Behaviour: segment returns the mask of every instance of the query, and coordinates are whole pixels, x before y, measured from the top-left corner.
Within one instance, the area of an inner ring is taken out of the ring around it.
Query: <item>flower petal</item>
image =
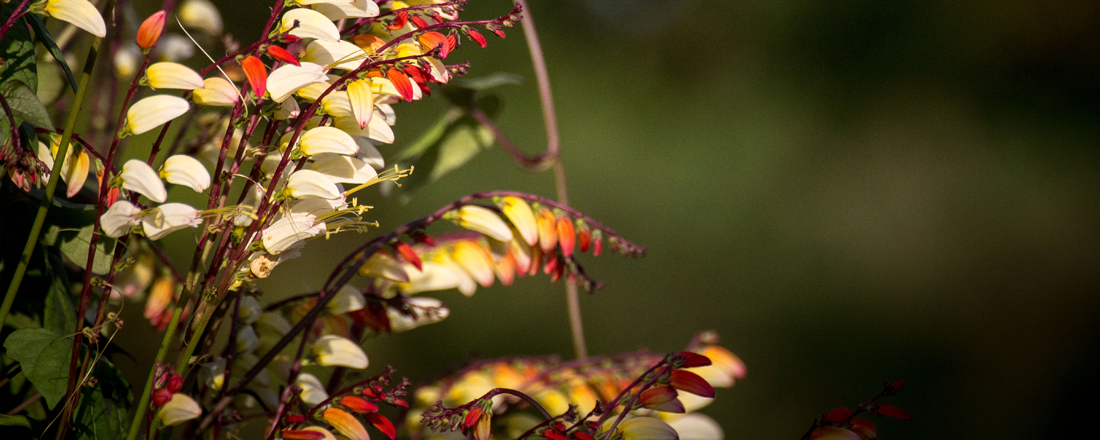
[[[287,11],[282,17],[279,26],[275,32],[278,33],[287,33],[302,38],[310,38],[322,41],[328,41],[335,42],[340,40],[340,34],[338,29],[332,21],[319,12],[305,8],[297,8]]]
[[[186,155],[173,155],[166,160],[159,175],[169,183],[187,186],[197,192],[202,192],[210,186],[211,182],[211,177],[201,162],[193,157]]]
[[[318,364],[324,366],[339,366],[358,369],[365,369],[369,363],[366,355],[356,343],[348,339],[334,335],[326,335],[319,338],[313,345],[312,351],[317,360]]]
[[[198,417],[202,414],[202,409],[194,399],[182,393],[175,393],[172,397],[160,410],[157,415],[162,424],[166,426],[173,426]]]
[[[47,14],[59,20],[67,22],[100,38],[104,38],[106,34],[106,26],[102,16],[95,6],[86,0],[48,0],[44,9]]]
[[[192,92],[192,100],[197,104],[206,106],[227,107],[232,107],[239,101],[239,91],[233,83],[221,77],[211,77],[203,80],[204,86]]]
[[[186,99],[175,96],[167,95],[155,95],[140,100],[131,106],[127,112],[125,131],[135,135],[144,133],[184,114],[191,108]]]
[[[159,203],[166,201],[167,193],[163,183],[155,171],[149,165],[142,161],[135,159],[131,159],[123,165],[122,170],[119,177],[122,181],[122,189],[136,192],[145,196],[151,200]]]
[[[156,89],[169,89],[192,90],[204,87],[204,82],[202,77],[196,72],[190,68],[178,63],[164,61],[156,63],[149,66],[146,72],[146,79],[149,85]]]
[[[366,430],[360,422],[351,414],[339,408],[328,408],[322,414],[322,419],[334,428],[341,434],[351,440],[369,440],[369,436]]]

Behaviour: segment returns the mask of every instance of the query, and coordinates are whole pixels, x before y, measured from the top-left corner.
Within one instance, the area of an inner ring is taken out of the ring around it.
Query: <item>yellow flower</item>
[[[351,414],[341,409],[329,407],[322,414],[322,419],[334,428],[341,434],[351,440],[369,440],[369,436],[366,430],[360,422]]]
[[[191,108],[186,99],[175,96],[167,95],[156,95],[142,99],[131,106],[127,112],[126,124],[124,128],[123,135],[131,134],[135,135],[144,133],[184,114]]]
[[[221,16],[215,5],[207,0],[187,0],[180,6],[178,15],[181,21],[186,27],[199,29],[211,35],[217,35],[222,32],[223,24]]]
[[[223,107],[232,107],[239,101],[239,91],[233,83],[221,77],[211,77],[203,80],[203,87],[193,91],[192,96],[192,100],[197,104],[206,106]]]
[[[172,426],[199,417],[202,413],[202,408],[190,397],[181,393],[175,393],[171,398],[160,410],[157,415],[162,424],[166,426]]]
[[[156,63],[149,66],[146,72],[146,80],[149,85],[156,89],[173,89],[190,90],[199,89],[204,87],[204,80],[197,72],[181,64],[166,61]]]
[[[366,128],[373,115],[374,101],[370,81],[365,79],[361,79],[352,82],[347,85],[347,94],[349,98],[349,103],[353,114],[360,128]]]
[[[616,430],[623,436],[623,440],[678,440],[679,436],[677,432],[670,426],[666,423],[658,419],[650,417],[636,417],[621,423]]]
[[[365,369],[369,364],[367,356],[355,342],[339,336],[333,335],[324,335],[314,342],[312,352],[316,360],[317,364],[324,366],[339,366],[358,369]]]
[[[505,216],[515,227],[528,245],[533,246],[538,243],[539,237],[539,231],[536,218],[530,206],[524,199],[513,196],[506,196],[499,199],[497,202]]]
[[[453,246],[452,256],[456,263],[470,275],[479,284],[484,287],[488,287],[492,285],[495,278],[494,266],[492,258],[488,250],[473,242],[466,240],[456,242]]]
[[[464,205],[457,210],[449,212],[445,217],[462,227],[485,235],[496,240],[506,242],[512,240],[513,236],[510,228],[500,217],[497,213],[481,206],[475,205]]]

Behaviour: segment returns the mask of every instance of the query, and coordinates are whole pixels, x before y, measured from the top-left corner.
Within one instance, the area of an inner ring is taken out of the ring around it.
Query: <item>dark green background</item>
[[[971,2],[572,0],[532,2],[554,87],[572,204],[649,248],[649,256],[637,261],[612,255],[584,259],[591,274],[607,282],[605,290],[581,299],[591,352],[605,354],[647,347],[656,351],[680,350],[697,331],[714,329],[748,364],[749,375],[704,411],[720,421],[729,439],[797,439],[816,416],[839,405],[853,406],[878,391],[881,379],[906,379],[909,387],[892,402],[911,412],[914,422],[875,419],[885,439],[1058,437],[1089,425],[1097,412],[1098,311],[1098,147],[1100,112],[1100,5],[1094,2],[978,1]],[[572,354],[562,288],[541,276],[507,288],[482,289],[470,300],[453,291],[437,295],[453,308],[451,319],[417,331],[373,340],[366,346],[375,372],[388,363],[417,380],[471,355]],[[496,148],[479,156],[471,165],[418,192],[410,205],[364,197],[385,230],[417,217],[465,194],[490,189],[524,190],[553,197],[551,175],[519,172],[503,152]],[[503,40],[490,36],[487,50],[465,43],[447,61],[472,60],[471,76],[508,71],[526,77],[526,84],[500,90],[506,102],[499,122],[518,145],[534,152],[545,142],[531,67],[520,28]],[[367,237],[343,235],[327,242],[312,242],[303,258],[281,267],[262,287],[274,297],[317,289],[337,258]],[[397,145],[380,148],[387,156],[414,138],[445,108],[440,98],[398,106]],[[266,2],[225,2],[226,25],[240,40],[251,41],[261,28]],[[507,12],[508,1],[474,0],[464,17],[483,18]]]

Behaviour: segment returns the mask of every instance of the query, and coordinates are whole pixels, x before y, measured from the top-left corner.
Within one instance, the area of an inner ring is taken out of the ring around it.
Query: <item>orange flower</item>
[[[562,214],[557,218],[556,227],[559,243],[561,247],[563,256],[568,257],[572,256],[576,241],[576,236],[573,221],[567,214]]]
[[[267,86],[267,73],[266,68],[260,60],[254,56],[249,56],[241,61],[240,64],[249,82],[257,97],[262,98],[266,92]]]
[[[148,17],[140,26],[137,34],[136,41],[139,47],[146,51],[155,45],[161,35],[165,23],[166,11],[161,10]]]
[[[366,430],[360,422],[351,414],[339,408],[328,408],[323,412],[322,419],[338,431],[342,435],[352,440],[369,440],[369,436]]]
[[[715,394],[714,389],[707,381],[697,374],[683,370],[677,370],[672,372],[670,380],[671,386],[677,389],[685,391],[702,397],[713,398]]]
[[[407,101],[412,101],[414,96],[413,85],[408,76],[400,70],[396,68],[389,68],[386,73],[387,77],[398,91],[403,99]]]

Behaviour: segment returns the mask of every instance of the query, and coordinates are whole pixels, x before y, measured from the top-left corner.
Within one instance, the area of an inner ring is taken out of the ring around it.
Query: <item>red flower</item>
[[[240,64],[255,94],[258,98],[262,98],[266,92],[267,73],[266,68],[260,60],[254,56],[249,56],[241,61]]]
[[[389,68],[386,73],[387,77],[406,101],[411,101],[414,96],[413,87],[412,83],[406,74],[396,68]]]
[[[375,427],[392,440],[396,438],[396,431],[394,426],[388,419],[381,415],[373,413],[365,416],[368,421]]]
[[[487,42],[485,38],[478,32],[476,30],[470,29],[467,33],[468,37],[473,40],[483,48],[487,47]]]
[[[692,372],[681,370],[676,370],[671,373],[670,382],[671,386],[677,389],[701,396],[702,397],[713,398],[715,394],[714,388],[704,379],[700,376]]]
[[[896,406],[888,404],[879,404],[875,412],[880,415],[899,419],[904,420],[911,420],[910,416],[907,412]]]
[[[395,20],[386,28],[389,30],[397,30],[405,27],[408,21],[408,11],[400,11],[397,16]]]
[[[411,264],[419,270],[422,271],[422,262],[420,258],[412,248],[411,246],[398,240],[393,246],[398,255]]]
[[[300,62],[292,53],[281,47],[272,45],[267,47],[266,52],[271,58],[298,66],[300,66]]]

